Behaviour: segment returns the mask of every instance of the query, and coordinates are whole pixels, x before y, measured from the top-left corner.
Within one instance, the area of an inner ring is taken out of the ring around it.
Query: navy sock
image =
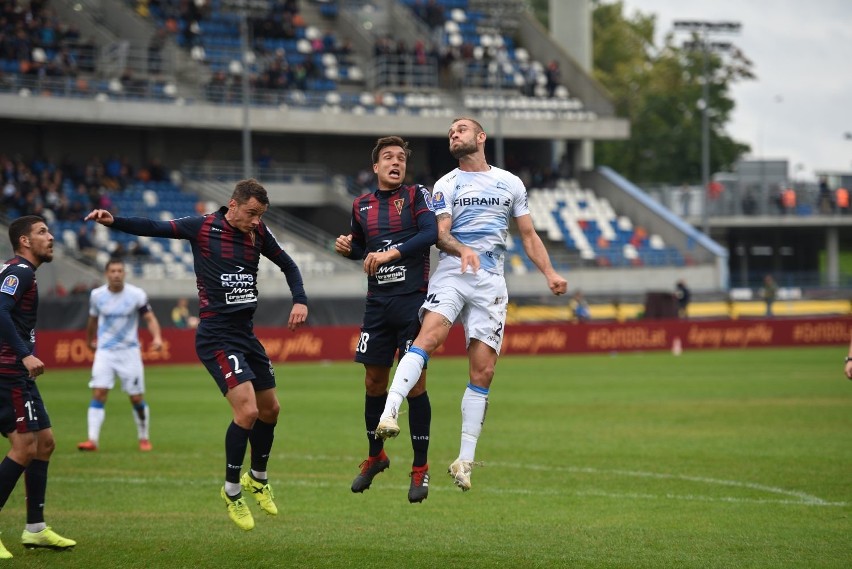
[[[44,523],[44,511],[49,462],[36,459],[33,459],[25,471],[25,480],[27,515],[27,524]]]
[[[0,509],[2,509],[7,501],[21,475],[25,472],[25,467],[6,456],[0,463]]]
[[[381,452],[383,448],[383,440],[375,437],[375,430],[378,424],[386,403],[387,393],[377,397],[368,395],[365,396],[365,411],[364,416],[369,448],[369,456],[378,456]]]
[[[423,466],[427,464],[427,460],[431,420],[431,406],[427,391],[422,394],[414,398],[408,397],[409,417],[409,424],[414,455],[413,460],[413,466]]]
[[[251,446],[251,468],[256,471],[263,472],[267,470],[267,466],[274,438],[274,432],[275,424],[266,423],[258,419],[255,422],[250,434],[249,439]]]
[[[226,468],[225,481],[233,483],[239,483],[240,473],[245,456],[249,438],[251,431],[247,429],[242,428],[232,421],[227,430],[225,438]]]

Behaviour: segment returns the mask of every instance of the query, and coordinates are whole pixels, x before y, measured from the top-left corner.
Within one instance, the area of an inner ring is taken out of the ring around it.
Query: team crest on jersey
[[[404,198],[398,198],[400,199],[395,199],[393,203],[399,215],[401,215],[402,210],[405,202]]]
[[[19,280],[17,276],[13,275],[8,275],[3,281],[0,287],[0,292],[2,292],[10,295],[14,295],[17,289],[19,284]]]
[[[445,197],[441,191],[436,191],[432,197],[432,201],[434,209],[440,209],[445,208],[446,204],[445,203]]]

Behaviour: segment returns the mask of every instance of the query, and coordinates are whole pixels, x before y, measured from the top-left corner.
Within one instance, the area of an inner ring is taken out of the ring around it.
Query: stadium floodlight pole
[[[241,67],[242,133],[243,178],[248,179],[252,177],[252,150],[250,116],[250,106],[249,63],[249,38],[247,0],[240,0],[240,41]]]
[[[710,128],[709,124],[710,102],[710,92],[709,55],[710,51],[726,51],[732,47],[730,43],[710,42],[710,35],[716,33],[739,33],[741,26],[740,22],[724,21],[674,21],[674,27],[675,31],[685,31],[693,34],[697,41],[689,42],[685,46],[701,49],[702,53],[702,99],[700,103],[702,114],[701,176],[702,180],[702,230],[704,234],[709,236],[709,229],[708,194],[710,182]]]
[[[249,68],[251,61],[251,32],[249,24],[249,16],[253,14],[259,16],[265,14],[268,8],[266,2],[259,2],[255,0],[223,0],[221,8],[231,13],[236,13],[239,18],[240,46],[241,97],[242,109],[242,156],[243,160],[242,177],[246,179],[253,177],[251,128],[250,121],[251,95]]]

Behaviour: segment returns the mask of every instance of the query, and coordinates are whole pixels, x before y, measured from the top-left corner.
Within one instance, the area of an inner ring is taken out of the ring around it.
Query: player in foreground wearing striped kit
[[[567,281],[553,269],[547,252],[533,225],[528,206],[526,190],[520,179],[509,172],[487,164],[484,150],[486,134],[478,122],[469,118],[458,118],[453,121],[448,133],[450,152],[460,165],[437,181],[433,189],[432,200],[438,223],[438,247],[441,252],[437,268],[430,281],[427,297],[421,309],[422,327],[412,346],[397,367],[375,435],[384,439],[397,436],[400,430],[397,421],[400,404],[416,381],[430,356],[446,339],[452,325],[458,317],[464,327],[469,361],[469,381],[462,399],[462,425],[460,453],[448,470],[456,485],[464,491],[471,489],[471,470],[474,465],[476,447],[485,418],[489,392],[502,342],[508,301],[504,269],[504,256],[510,218],[515,218],[525,252],[544,276],[552,293],[560,296],[567,291]]]
[[[133,234],[188,240],[192,247],[199,299],[200,322],[196,332],[196,352],[231,407],[233,418],[225,434],[225,482],[219,493],[226,506],[230,519],[240,528],[247,531],[255,528],[255,522],[241,491],[249,492],[264,512],[277,516],[278,510],[268,478],[267,468],[280,409],[276,391],[275,373],[266,351],[254,332],[253,318],[258,302],[257,279],[261,254],[281,269],[292,295],[293,305],[288,318],[288,327],[292,332],[306,323],[308,313],[307,300],[300,271],[293,259],[282,249],[274,235],[261,219],[269,206],[268,192],[256,179],[247,179],[237,183],[227,205],[210,214],[165,221],[158,221],[137,217],[114,217],[108,210],[96,209],[86,217],[111,228]],[[251,444],[251,469],[240,476],[248,445]]]
[[[386,401],[390,372],[395,355],[402,357],[419,330],[418,310],[424,301],[428,285],[430,249],[437,237],[437,226],[428,189],[423,186],[404,184],[410,152],[407,142],[395,135],[378,139],[371,155],[378,188],[355,199],[352,207],[351,234],[339,236],[334,244],[336,252],[348,258],[363,261],[364,272],[368,275],[368,290],[362,327],[354,360],[364,365],[366,393],[364,411],[369,453],[351,487],[352,492],[361,493],[370,487],[374,477],[391,465],[383,446],[383,439],[375,437],[375,430]],[[429,474],[427,460],[431,421],[431,407],[426,387],[425,369],[408,395],[409,425],[414,456],[408,498],[410,503],[420,503],[428,496]]]
[[[136,424],[140,451],[149,451],[153,449],[149,439],[150,415],[149,408],[144,398],[145,385],[144,370],[138,333],[139,319],[140,314],[152,335],[151,350],[160,350],[162,346],[160,325],[149,304],[147,295],[141,288],[125,282],[126,271],[124,261],[114,257],[108,261],[105,268],[107,283],[92,290],[90,295],[89,316],[86,330],[88,347],[95,351],[91,380],[89,386],[92,390],[92,398],[87,413],[88,439],[76,445],[80,451],[97,451],[101,428],[105,419],[105,406],[109,391],[114,387],[115,375],[119,377],[122,390],[128,394],[133,410],[133,417]]]
[[[49,416],[35,380],[45,372],[45,365],[35,354],[38,289],[35,272],[42,263],[52,262],[54,238],[50,233],[44,219],[38,216],[28,215],[14,220],[9,226],[9,236],[15,255],[0,267],[0,431],[9,441],[11,449],[0,462],[0,510],[4,506],[22,474],[25,478],[27,522],[22,535],[22,544],[27,548],[69,549],[76,545],[75,541],[61,536],[45,524],[44,513],[49,461],[55,447],[55,440]],[[0,541],[0,559],[13,558],[11,554]]]

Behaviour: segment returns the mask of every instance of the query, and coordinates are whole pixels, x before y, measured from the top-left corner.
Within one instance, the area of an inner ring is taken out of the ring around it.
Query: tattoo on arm
[[[444,251],[445,253],[458,255],[461,244],[451,234],[448,227],[445,232],[440,230],[436,244],[439,250]],[[437,216],[440,229],[440,222],[445,219],[449,219],[451,216],[445,213]]]
[[[443,317],[442,323],[444,327],[449,328],[451,328],[453,324],[450,320],[445,317]]]

